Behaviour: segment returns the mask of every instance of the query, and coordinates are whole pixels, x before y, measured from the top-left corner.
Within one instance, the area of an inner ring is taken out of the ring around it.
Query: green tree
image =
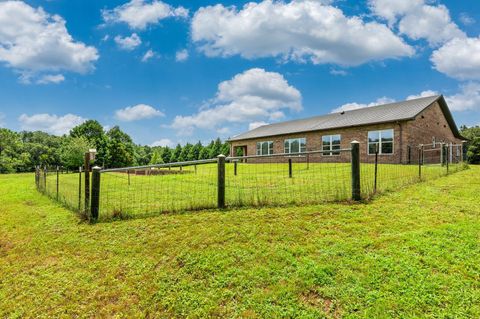
[[[460,134],[467,139],[467,143],[465,144],[466,152],[466,158],[469,163],[474,164],[480,164],[480,126],[468,127],[464,125],[460,129]]]
[[[156,148],[153,152],[149,163],[150,165],[159,164],[163,164],[164,162],[162,157],[161,150],[158,148]]]
[[[200,159],[200,153],[203,147],[200,141],[199,142],[192,146],[187,156],[187,159],[190,161],[196,160]]]
[[[162,151],[161,156],[164,163],[171,163],[172,151],[168,146],[165,146]]]
[[[86,138],[90,145],[97,150],[96,158],[96,162],[103,166],[105,165],[107,153],[107,137],[104,130],[103,126],[99,122],[95,120],[87,120],[87,121],[73,128],[70,132],[70,137],[82,137]]]
[[[188,157],[189,154],[191,149],[193,148],[193,145],[189,143],[187,143],[182,149],[180,156],[180,160],[178,161],[187,161],[189,160]]]
[[[173,150],[171,158],[171,162],[177,162],[181,161],[181,157],[180,157],[182,150],[182,146],[179,144],[177,144],[176,148]]]
[[[209,156],[210,158],[214,158],[221,154],[222,148],[222,143],[220,139],[218,137],[216,140],[209,145]]]
[[[66,167],[70,169],[75,169],[83,165],[84,161],[84,155],[87,150],[91,148],[91,146],[88,141],[85,137],[69,137],[64,139],[62,144],[60,148],[60,157],[62,166]]]
[[[115,126],[107,132],[107,142],[105,164],[106,167],[124,167],[133,165],[134,161],[134,146],[132,141],[129,135],[123,132],[118,126]]]

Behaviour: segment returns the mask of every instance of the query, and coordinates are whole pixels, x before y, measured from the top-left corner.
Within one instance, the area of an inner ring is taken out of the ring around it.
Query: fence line
[[[297,153],[227,157],[222,155],[213,159],[130,167],[107,169],[96,167],[84,169],[80,167],[76,173],[60,167],[36,167],[35,182],[38,190],[74,210],[84,214],[94,221],[150,215],[169,212],[210,208],[298,204],[312,204],[331,201],[356,200],[368,198],[377,193],[397,189],[402,186],[443,176],[464,169],[463,156],[459,150],[460,145],[438,143],[434,145],[409,147],[406,164],[393,163],[388,156],[379,156],[377,147],[374,156],[360,154],[359,143],[353,142],[349,149],[319,150]]]

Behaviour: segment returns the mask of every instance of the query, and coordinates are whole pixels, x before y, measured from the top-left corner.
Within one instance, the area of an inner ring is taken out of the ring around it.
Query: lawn
[[[351,163],[316,163],[294,162],[292,166],[292,178],[289,177],[289,168],[287,163],[264,163],[260,164],[238,163],[236,176],[234,172],[234,165],[230,163],[226,165],[226,203],[228,207],[296,205],[315,204],[336,201],[348,201],[351,197]],[[166,175],[129,175],[125,172],[102,173],[101,178],[100,209],[100,220],[108,220],[117,217],[123,218],[152,216],[161,213],[217,207],[217,163],[204,165],[186,166],[181,168],[162,169]],[[393,190],[419,181],[419,167],[414,165],[378,164],[377,191]],[[59,174],[59,199],[70,207],[76,209],[83,209],[83,200],[79,200],[78,174]],[[361,163],[362,194],[365,199],[374,193],[374,165],[370,163]],[[437,164],[422,166],[422,180],[428,180],[447,174],[447,167]],[[56,198],[56,173],[50,173],[47,178],[47,189],[49,194]],[[450,172],[454,172],[462,166],[450,165]]]
[[[76,215],[35,191],[32,174],[0,176],[0,318],[103,317],[199,318],[210,317],[235,318],[383,318],[390,317],[417,318],[421,317],[480,318],[480,206],[477,201],[480,190],[480,166],[472,168],[446,177],[406,187],[397,192],[388,192],[367,203],[353,204],[329,203],[312,206],[200,211],[164,215],[148,218],[89,224],[80,221]]]

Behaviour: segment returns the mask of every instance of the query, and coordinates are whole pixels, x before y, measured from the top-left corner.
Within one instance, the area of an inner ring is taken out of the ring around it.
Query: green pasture
[[[124,172],[110,172],[101,174],[100,210],[100,220],[145,216],[176,211],[215,208],[217,204],[217,163],[193,166],[162,168],[166,175],[137,175]],[[312,204],[325,202],[350,200],[351,194],[351,163],[294,163],[292,167],[292,178],[289,177],[288,163],[237,163],[237,175],[234,174],[234,163],[226,163],[226,203],[228,207],[255,206],[269,206],[299,204]],[[418,165],[379,164],[377,175],[377,193],[391,190],[420,181]],[[79,176],[75,174],[59,174],[59,200],[71,208],[80,211],[84,209],[82,195],[79,199]],[[374,164],[361,163],[361,181],[362,197],[367,198],[374,194]],[[432,164],[421,166],[421,180],[428,180],[448,174],[446,166]],[[49,195],[56,198],[56,173],[49,173],[47,177],[46,190]],[[449,172],[454,172],[462,168],[461,164],[449,165]]]

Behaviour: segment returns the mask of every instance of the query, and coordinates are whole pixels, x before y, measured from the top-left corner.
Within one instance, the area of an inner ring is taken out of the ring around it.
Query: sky
[[[444,94],[458,125],[480,125],[480,2],[469,0],[372,0],[222,1],[134,0],[130,1],[60,0],[0,1],[0,126],[15,130],[41,130],[58,135],[68,133],[70,129],[88,119],[98,120],[107,129],[117,124],[139,144],[170,146],[180,143],[206,141],[218,137],[225,139],[261,125],[437,94]]]

